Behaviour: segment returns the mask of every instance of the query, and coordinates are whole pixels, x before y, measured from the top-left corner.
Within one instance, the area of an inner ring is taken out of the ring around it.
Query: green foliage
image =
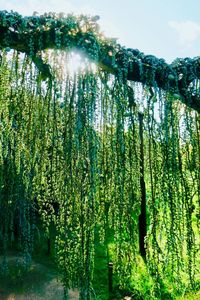
[[[66,57],[64,52],[41,53],[52,68],[53,76],[45,81],[41,80],[38,71],[27,56],[22,56],[15,51],[8,54],[3,50],[0,68],[0,141],[0,224],[1,248],[5,256],[9,248],[14,245],[23,255],[28,267],[38,232],[38,218],[42,221],[46,237],[51,236],[52,227],[55,232],[55,256],[65,288],[78,287],[80,290],[80,299],[91,299],[97,291],[101,298],[107,297],[107,290],[98,291],[97,276],[105,287],[107,279],[107,263],[112,260],[114,267],[114,284],[116,290],[127,291],[139,299],[171,299],[172,295],[184,292],[187,287],[195,288],[195,262],[198,254],[199,216],[200,159],[199,118],[198,114],[178,103],[172,104],[170,96],[155,88],[150,89],[142,88],[142,98],[139,93],[140,88],[125,81],[124,72],[114,78],[105,72],[93,71],[89,62],[84,71],[71,76],[59,61]],[[147,258],[146,267],[138,257],[138,220],[141,208],[141,198],[140,141],[138,115],[142,108],[144,116],[144,153],[148,219],[146,243]],[[150,73],[150,81],[154,80],[155,74]],[[57,33],[57,44],[61,34]]]

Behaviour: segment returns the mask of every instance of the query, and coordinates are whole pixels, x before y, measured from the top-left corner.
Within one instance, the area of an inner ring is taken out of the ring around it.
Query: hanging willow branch
[[[164,59],[159,59],[152,55],[145,55],[137,49],[127,49],[121,46],[113,39],[107,39],[100,33],[98,24],[96,22],[99,16],[91,17],[69,15],[65,17],[62,13],[58,15],[51,13],[38,16],[24,17],[14,12],[0,11],[0,48],[10,48],[29,55],[32,59],[42,74],[43,78],[51,77],[51,70],[48,64],[44,63],[41,56],[41,51],[47,49],[63,49],[70,50],[75,48],[87,55],[88,58],[97,63],[104,70],[116,75],[120,74],[126,79],[142,83],[151,86],[161,88],[173,95],[174,100],[178,99],[194,110],[200,112],[200,100],[199,89],[195,85],[199,85],[200,73],[200,58],[198,57],[193,59],[189,58],[175,60],[172,64],[167,64]]]
[[[171,66],[152,56],[145,56],[137,50],[124,49],[111,40],[106,39],[98,32],[97,18],[75,17],[71,15],[66,18],[52,14],[41,16],[23,17],[16,13],[0,12],[0,61],[0,249],[4,255],[3,271],[6,271],[6,256],[9,250],[18,247],[27,268],[38,243],[37,232],[45,232],[46,237],[50,239],[52,231],[55,235],[55,244],[52,238],[51,242],[55,247],[56,259],[67,295],[67,289],[77,287],[80,292],[80,300],[93,300],[94,274],[98,279],[98,286],[101,286],[95,264],[100,259],[106,268],[108,262],[113,262],[113,274],[117,285],[126,290],[134,291],[134,295],[139,295],[130,284],[139,274],[140,264],[138,260],[139,252],[145,259],[147,269],[152,278],[154,285],[146,298],[141,294],[141,299],[169,299],[164,290],[182,293],[189,287],[195,288],[198,283],[197,275],[199,249],[200,175],[199,171],[200,143],[200,123],[199,114],[175,100],[181,94],[181,100],[191,107],[199,111],[198,97],[200,84],[199,60],[177,60]],[[63,62],[68,62],[68,51],[75,48],[79,49],[100,66],[99,72],[92,69],[90,62],[86,59],[85,70],[72,75]],[[105,254],[107,259],[99,257],[99,245]],[[138,81],[144,85],[126,82],[129,80]],[[142,270],[142,285],[145,277]],[[15,50],[9,52],[8,46]]]

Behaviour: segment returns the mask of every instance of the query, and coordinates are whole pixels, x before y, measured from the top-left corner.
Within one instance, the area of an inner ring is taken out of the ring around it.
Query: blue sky
[[[152,54],[156,56],[165,58],[167,62],[171,62],[177,57],[189,57],[200,56],[200,0],[194,0],[114,0],[37,0],[0,0],[0,10],[13,10],[26,15],[30,15],[35,11],[42,13],[52,11],[68,13],[74,12],[76,14],[82,13],[86,14],[99,15],[101,28],[107,36],[118,38],[118,42],[125,46],[138,49],[146,54]]]

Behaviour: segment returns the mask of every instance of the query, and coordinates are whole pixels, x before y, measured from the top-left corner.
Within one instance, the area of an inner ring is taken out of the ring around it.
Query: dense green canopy
[[[137,50],[126,49],[101,35],[97,23],[97,17],[67,16],[48,14],[41,16],[23,17],[16,13],[2,11],[0,15],[0,194],[0,246],[5,255],[4,268],[6,264],[6,253],[14,244],[23,253],[25,264],[29,264],[39,230],[38,219],[42,220],[43,227],[48,237],[53,227],[56,232],[55,246],[56,258],[66,289],[76,286],[80,291],[80,299],[90,299],[93,294],[92,284],[96,250],[96,244],[101,244],[106,250],[108,261],[114,262],[114,270],[119,286],[128,288],[133,274],[133,266],[137,265],[140,252],[154,281],[153,299],[162,299],[162,286],[170,287],[170,281],[175,282],[173,288],[182,291],[188,286],[195,287],[196,259],[198,252],[200,201],[200,152],[199,93],[200,59],[178,59],[169,66],[164,60],[145,55]],[[67,68],[71,49],[78,49],[87,56],[84,70],[72,74]],[[96,68],[92,67],[91,60],[97,64]],[[145,247],[141,250],[141,241]]]
[[[177,59],[169,66],[163,59],[159,59],[152,55],[145,55],[137,49],[127,49],[117,44],[115,40],[106,38],[100,32],[97,22],[99,17],[89,17],[82,15],[77,17],[73,15],[64,16],[64,14],[57,15],[53,13],[40,16],[23,17],[17,13],[4,11],[0,11],[0,48],[9,47],[18,51],[26,53],[31,56],[33,60],[46,77],[50,71],[47,65],[42,63],[40,52],[46,49],[63,49],[68,50],[74,48],[78,49],[87,54],[88,57],[98,63],[102,68],[110,73],[117,74],[121,73],[126,79],[135,81],[163,89],[172,94],[176,100],[178,98],[188,106],[200,112],[199,80],[200,78],[200,57],[193,58]]]

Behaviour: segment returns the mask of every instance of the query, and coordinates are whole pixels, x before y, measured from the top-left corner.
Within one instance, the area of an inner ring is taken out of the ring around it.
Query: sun
[[[72,51],[68,53],[67,58],[67,62],[66,66],[67,72],[71,75],[73,75],[77,73],[83,73],[87,71],[90,71],[95,72],[97,68],[95,64],[92,62],[88,60],[88,58],[79,52],[77,51]]]
[[[86,63],[83,61],[85,60],[83,56],[80,53],[72,51],[73,52],[68,53],[67,59],[67,63],[66,67],[68,72],[73,75],[74,74],[78,72],[83,71],[86,67]]]

